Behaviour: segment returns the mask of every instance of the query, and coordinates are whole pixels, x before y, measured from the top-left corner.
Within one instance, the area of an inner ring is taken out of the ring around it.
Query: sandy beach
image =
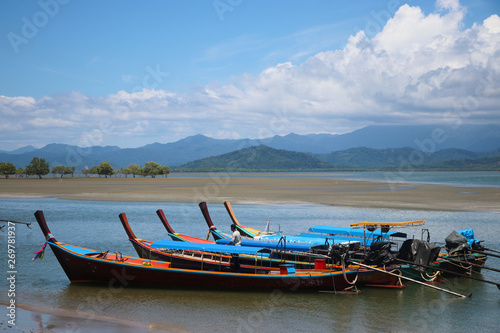
[[[34,179],[13,178],[0,180],[0,197],[30,197],[57,198],[73,200],[124,201],[145,202],[197,202],[221,203],[227,199],[235,204],[293,204],[306,203],[345,206],[383,208],[455,211],[500,211],[500,188],[490,187],[466,187],[417,184],[389,183],[332,179],[272,178],[234,177],[223,173],[203,178],[52,178]]]

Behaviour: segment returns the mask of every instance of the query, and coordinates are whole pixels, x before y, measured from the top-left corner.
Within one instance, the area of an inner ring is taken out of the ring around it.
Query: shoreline
[[[0,198],[56,198],[70,200],[145,202],[178,202],[197,203],[204,201],[211,203],[221,203],[228,200],[235,204],[314,204],[336,206],[449,211],[477,211],[500,212],[500,187],[453,186],[417,183],[391,183],[338,179],[306,178],[232,177],[227,174],[215,174],[211,177],[181,178],[81,178],[75,177],[34,179],[36,178],[22,178],[0,179]]]

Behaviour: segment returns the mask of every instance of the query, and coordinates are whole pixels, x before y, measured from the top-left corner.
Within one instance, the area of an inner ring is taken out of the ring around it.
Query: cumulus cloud
[[[500,16],[494,15],[469,27],[462,26],[466,10],[457,0],[438,0],[435,13],[426,14],[418,7],[405,4],[395,11],[378,33],[369,38],[365,31],[360,31],[349,38],[344,48],[318,53],[299,64],[287,62],[265,69],[258,75],[242,74],[228,84],[211,83],[207,86],[181,93],[146,89],[131,93],[123,91],[103,97],[88,96],[78,92],[48,96],[36,100],[31,97],[12,97],[0,96],[0,115],[3,120],[0,144],[8,138],[33,138],[48,143],[56,141],[75,144],[118,144],[122,146],[137,146],[156,141],[163,142],[175,141],[189,135],[202,134],[218,138],[262,137],[293,132],[300,133],[342,133],[372,124],[417,124],[446,122],[460,117],[462,122],[499,122],[500,115]]]

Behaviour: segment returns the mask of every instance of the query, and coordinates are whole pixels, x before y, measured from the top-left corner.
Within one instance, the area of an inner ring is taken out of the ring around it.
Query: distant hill
[[[281,170],[312,170],[332,168],[334,167],[328,163],[324,162],[309,154],[275,149],[262,145],[258,146],[246,148],[233,152],[214,157],[210,157],[191,162],[176,168],[176,170],[189,171],[216,170],[226,170],[230,171],[245,170],[264,170],[268,171]]]
[[[320,170],[365,170],[405,168],[410,167],[415,170],[462,170],[470,168],[472,170],[500,170],[500,149],[489,152],[479,153],[456,149],[446,149],[430,154],[411,148],[374,149],[362,147],[326,154],[318,154],[314,156],[310,154],[279,150],[262,145],[244,149],[221,155],[202,159],[185,164],[174,169],[176,171],[282,171],[301,170],[305,171]]]
[[[377,149],[392,148],[400,148],[407,147],[425,151],[433,152],[449,148],[462,149],[477,152],[482,152],[489,151],[500,148],[500,125],[490,124],[485,125],[472,125],[450,126],[431,125],[401,126],[370,126],[342,135],[335,137],[334,141],[329,145],[331,151],[338,151],[358,147],[365,147]]]
[[[200,135],[191,136],[172,143],[154,143],[141,147],[124,149],[114,146],[95,146],[85,148],[63,144],[50,144],[40,149],[28,146],[9,152],[0,152],[0,162],[10,162],[23,169],[36,156],[47,160],[51,166],[59,165],[76,166],[78,171],[87,166],[97,165],[104,161],[110,162],[115,169],[127,166],[132,163],[143,165],[150,160],[160,164],[175,167],[201,159],[225,154],[246,148],[263,145],[276,149],[313,154],[322,161],[340,166],[371,168],[393,166],[410,157],[414,150],[425,151],[425,165],[455,159],[459,160],[469,158],[494,157],[500,146],[500,125],[463,125],[458,127],[426,125],[417,126],[371,126],[343,135],[318,134],[300,135],[292,133],[284,136],[276,136],[264,139],[215,139]]]
[[[121,148],[116,146],[103,146],[105,147],[100,146],[82,147],[74,146],[63,144],[57,144],[53,143],[55,144],[50,144],[36,151],[41,152],[55,154],[72,154],[74,153],[82,155],[95,154],[93,155],[108,154],[121,150]]]
[[[398,148],[376,149],[360,147],[324,154],[315,154],[319,159],[339,167],[379,168],[383,168],[398,167],[405,164],[410,164],[415,168],[436,166],[446,161],[457,160],[476,159],[490,157],[500,156],[500,149],[487,152],[474,152],[461,149],[445,149],[430,153],[426,153],[416,149],[410,148]]]
[[[28,145],[10,152],[8,153],[13,154],[18,154],[29,153],[38,149],[30,145]],[[6,151],[5,153],[7,153]]]
[[[483,125],[440,126],[436,125],[394,126],[370,126],[348,133],[340,135],[320,134],[299,135],[292,133],[285,136],[275,136],[271,138],[262,140],[259,142],[273,148],[304,152],[308,152],[316,154],[321,154],[344,150],[352,148],[363,147],[376,149],[395,148],[403,148],[407,147],[415,149],[434,152],[445,149],[462,149],[477,152],[485,152],[500,148],[500,125],[488,124]]]

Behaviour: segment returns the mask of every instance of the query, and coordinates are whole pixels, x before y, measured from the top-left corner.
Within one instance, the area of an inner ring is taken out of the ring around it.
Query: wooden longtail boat
[[[173,229],[168,223],[162,210],[158,210],[157,213],[167,230],[169,235],[177,235],[173,240],[183,239],[183,242],[162,241],[153,242],[137,238],[131,228],[125,213],[121,213],[119,217],[130,241],[141,258],[171,262],[173,267],[196,269],[255,271],[257,269],[264,269],[277,268],[283,264],[293,264],[298,269],[313,269],[316,264],[316,259],[322,259],[327,267],[330,260],[329,256],[312,253],[287,251],[281,248],[276,250],[276,243],[270,243],[270,248],[265,248],[266,242],[257,242],[260,247],[254,246],[250,247],[247,252],[242,253],[241,249],[246,248],[245,246],[237,247],[224,245],[185,235],[174,233]],[[236,268],[234,254],[238,255],[238,268]],[[211,251],[207,251],[208,245],[215,245],[210,247]],[[187,241],[190,245],[184,245]]]
[[[452,273],[448,273],[447,275],[453,275],[453,273],[465,275],[469,275],[473,272],[480,273],[487,259],[487,255],[483,254],[467,252],[462,253],[448,254],[440,253],[436,261],[439,264],[439,268],[442,268]]]
[[[265,267],[277,267],[285,261],[288,263],[294,264],[299,268],[314,268],[315,259],[324,259],[328,261],[328,256],[309,253],[303,253],[309,251],[312,245],[296,245],[286,248],[283,242],[276,241],[274,242],[254,242],[249,239],[242,239],[243,245],[259,248],[266,248],[270,249],[268,258],[264,258],[260,254],[257,259],[253,256],[240,256],[243,262],[247,261],[249,265],[254,265],[257,263]],[[209,243],[214,243],[226,245],[230,242],[231,236],[222,232],[216,228],[212,221],[207,207],[206,202],[201,202],[199,206],[209,228],[207,239],[211,232],[216,242],[175,233],[173,229],[167,220],[164,213],[161,209],[157,210],[157,214],[165,227],[170,237],[174,240],[180,240],[186,242]]]
[[[485,248],[480,244],[481,240],[475,239],[473,229],[469,228],[469,229],[454,231],[445,239],[446,245],[445,247],[449,254],[441,254],[440,259],[444,260],[442,266],[449,270],[462,274],[474,272],[480,272],[485,265],[488,254],[480,250]]]
[[[453,254],[438,253],[441,247],[436,245],[429,258],[418,258],[412,270],[405,272],[413,277],[420,276],[422,280],[426,281],[435,280],[441,275],[449,276],[458,275],[469,275],[474,271],[479,272],[487,259],[487,256],[476,253],[469,253],[465,252]],[[417,221],[395,222],[384,221],[364,222],[351,224],[351,228],[362,228],[364,233],[371,233],[380,228],[382,232],[388,233],[391,228],[398,227],[403,227],[421,225],[426,221],[419,220]],[[400,256],[405,245],[403,244],[400,250]],[[432,267],[424,270],[423,266]],[[418,242],[427,243],[422,241],[412,240]],[[413,242],[410,239],[405,242]]]
[[[404,233],[386,230],[385,232],[378,230],[372,230],[367,233],[362,230],[342,227],[320,226],[311,227],[307,233],[302,233],[296,236],[286,235],[286,240],[290,243],[323,244],[327,243],[332,244],[342,244],[350,247],[351,251],[360,247],[362,242],[365,247],[369,247],[372,241],[381,240],[389,240],[389,237],[394,237],[405,238],[408,236]],[[225,201],[224,205],[231,219],[238,229],[241,234],[256,240],[273,241],[278,241],[284,235],[266,231],[263,231],[250,227],[242,225],[237,219],[229,201]],[[205,203],[202,211],[206,210],[208,215]],[[221,233],[219,232],[213,237],[217,240],[216,236]]]
[[[286,244],[286,247],[293,246],[300,247],[302,251],[306,251],[309,253],[303,253],[303,256],[299,260],[304,262],[311,261],[311,253],[320,256],[327,256],[327,266],[332,264],[332,254],[330,244],[320,246],[312,244],[307,245],[305,244],[283,242],[280,244]],[[216,228],[211,219],[205,202],[201,202],[199,205],[209,229],[209,231],[213,236],[217,244],[227,244],[230,240],[228,235],[225,239],[221,235],[222,233]],[[257,240],[242,238],[241,245],[252,246],[265,246],[271,248],[273,248],[276,243],[264,240]],[[298,252],[290,254],[293,256],[287,256],[286,253],[281,255],[282,260],[297,260],[297,256]],[[363,262],[364,258],[364,254],[362,253],[353,259],[359,262]],[[406,265],[401,266],[403,271],[408,271],[410,266]],[[348,242],[347,246],[340,245],[347,249],[352,248]],[[356,249],[359,245],[359,241],[354,243]],[[392,269],[398,265],[393,265],[388,267]]]
[[[241,245],[245,246],[264,247],[284,250],[285,251],[290,251],[309,252],[311,248],[320,245],[316,243],[304,243],[288,242],[286,238],[282,238],[280,235],[280,239],[276,240],[254,240],[251,238],[246,237],[242,237],[241,241]],[[231,236],[217,229],[213,223],[208,210],[206,202],[200,202],[199,205],[208,227],[209,227],[209,232],[213,237],[217,244],[227,244],[231,241]],[[327,248],[324,241],[322,243],[323,247]]]
[[[310,228],[308,233],[303,233],[296,236],[287,236],[287,241],[302,242],[321,242],[323,237],[336,244],[350,244],[361,239],[365,250],[371,246],[372,242],[385,241],[400,243],[402,239],[407,239],[407,233],[390,230],[394,227],[402,227],[419,225],[424,224],[424,219],[414,221],[378,221],[355,223],[350,228],[318,225]],[[483,251],[479,240],[475,238],[472,228],[456,231],[468,240],[469,249],[449,254],[439,253],[435,260],[425,265],[430,268],[426,270],[421,266],[415,270],[409,269],[404,272],[424,281],[434,280],[441,275],[469,276],[473,272],[479,273],[483,268],[495,271],[500,271],[494,268],[484,266],[487,258],[487,253]],[[277,240],[283,236],[268,231],[268,226],[265,231],[242,225],[237,219],[229,201],[225,201],[224,205],[231,219],[241,233],[254,239],[263,240]],[[351,246],[350,250],[359,250],[349,252],[352,260],[359,262],[366,260],[366,251]],[[422,239],[426,230],[422,229]],[[225,240],[217,240],[219,244]],[[428,243],[430,237],[428,233]]]
[[[387,281],[388,274],[362,267],[342,269],[337,271],[325,270],[295,270],[291,267],[284,266],[279,270],[273,270],[251,274],[245,273],[221,272],[172,268],[170,264],[162,261],[145,260],[141,258],[111,254],[68,244],[57,241],[48,228],[42,211],[36,211],[35,216],[46,240],[45,245],[49,245],[67,276],[72,283],[101,283],[110,286],[159,286],[169,288],[184,288],[236,290],[271,291],[277,290],[286,291],[340,291],[352,288],[354,279],[361,284],[365,284],[367,280],[374,284],[379,279]]]
[[[315,267],[315,259],[322,259],[326,262],[329,258],[324,256],[306,253],[284,252],[268,249],[262,247],[252,247],[248,249],[245,247],[238,247],[216,244],[212,241],[197,242],[198,238],[182,235],[183,242],[169,241],[164,241],[152,242],[138,238],[132,230],[125,213],[121,213],[119,217],[126,232],[140,258],[166,261],[172,263],[172,267],[196,269],[252,271],[259,269],[277,268],[284,263],[289,264],[294,264],[296,268],[311,269]],[[162,216],[162,222],[167,221],[162,211],[158,209],[157,214]],[[168,228],[169,234],[174,234],[173,230],[170,225]],[[239,256],[235,259],[234,253]],[[239,265],[235,266],[236,259]],[[244,253],[242,249],[248,250]],[[211,247],[207,245],[215,245]],[[206,249],[210,248],[210,252]],[[287,258],[286,263],[284,258]]]
[[[328,249],[331,244],[336,243],[343,243],[352,248],[359,247],[359,240],[352,241],[346,238],[341,238],[335,239],[331,237],[319,236],[308,237],[275,235],[264,235],[258,236],[248,231],[249,226],[243,228],[247,228],[245,234],[247,236],[242,238],[241,244],[245,246],[268,247],[280,247],[280,246],[292,251],[309,251],[310,249],[319,247]],[[226,244],[230,242],[231,236],[217,229],[213,223],[208,210],[206,202],[201,202],[199,205],[206,222],[213,237],[218,244]],[[237,221],[228,202],[226,200],[225,205],[231,213],[233,221]],[[241,224],[239,228],[237,225],[238,230],[242,230]],[[255,230],[257,229],[249,228]]]
[[[242,225],[237,219],[229,201],[224,201],[224,205],[233,223],[242,235],[247,237],[254,238],[258,236],[274,234],[273,232],[265,231],[260,230]]]
[[[203,253],[202,251],[195,251],[173,250],[167,251],[151,246],[153,242],[136,237],[129,224],[127,217],[125,213],[120,213],[119,217],[129,239],[139,256],[144,259],[170,262],[172,268],[178,268],[201,269],[210,270],[229,271],[234,270],[234,258],[230,255],[225,255],[221,254],[217,256],[210,254]],[[162,211],[158,209],[157,214],[162,216],[162,221],[169,234],[176,243],[181,243],[199,240],[203,241],[205,240],[184,235],[176,234],[168,223]],[[198,244],[213,244],[216,242],[206,241]],[[246,269],[242,266],[241,270]]]
[[[425,220],[416,220],[412,221],[379,221],[361,222],[352,224],[350,228],[318,225],[309,229],[309,233],[303,233],[296,236],[286,236],[288,242],[303,242],[320,243],[326,239],[333,243],[342,243],[347,244],[362,240],[363,248],[368,248],[373,241],[384,240],[394,241],[398,238],[407,238],[407,234],[402,232],[390,230],[395,227],[401,227],[416,226],[424,224]],[[462,251],[461,253],[449,254],[440,253],[434,263],[428,263],[432,266],[443,269],[449,272],[454,272],[458,274],[469,274],[472,272],[480,272],[486,261],[488,255],[471,251]],[[283,235],[278,235],[242,225],[237,219],[229,201],[225,201],[224,205],[231,219],[241,233],[256,240],[279,240]],[[475,242],[479,244],[479,240],[475,239],[472,229],[459,230],[458,233],[466,237],[470,247]],[[222,232],[216,230],[210,220],[211,226],[211,230],[214,229],[213,235],[217,242],[224,243],[224,241],[217,238]],[[203,208],[208,216],[208,211],[205,204]]]

